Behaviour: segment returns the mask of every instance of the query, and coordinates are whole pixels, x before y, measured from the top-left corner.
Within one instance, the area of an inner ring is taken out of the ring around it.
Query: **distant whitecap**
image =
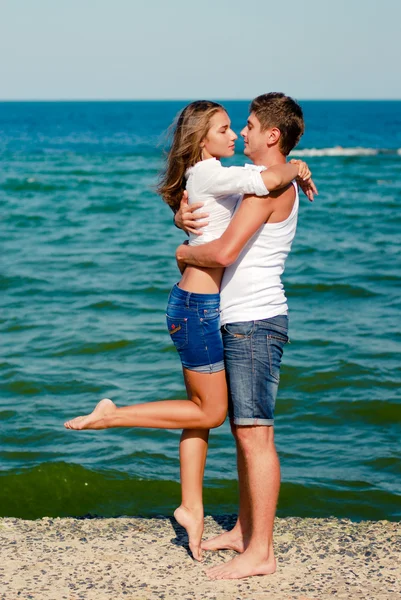
[[[353,147],[347,148],[340,146],[336,146],[329,148],[318,148],[296,149],[290,154],[296,156],[312,157],[331,156],[373,156],[386,151],[382,151],[378,149],[359,147]]]

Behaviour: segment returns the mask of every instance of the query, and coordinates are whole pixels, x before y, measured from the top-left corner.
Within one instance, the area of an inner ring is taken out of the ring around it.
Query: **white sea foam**
[[[353,147],[347,148],[339,146],[328,148],[316,148],[296,149],[290,153],[295,156],[311,157],[332,156],[374,156],[384,151],[378,149],[359,147]],[[401,155],[401,149],[397,151]]]

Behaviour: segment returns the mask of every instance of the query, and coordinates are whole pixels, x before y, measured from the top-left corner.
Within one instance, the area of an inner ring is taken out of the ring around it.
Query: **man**
[[[295,184],[264,197],[244,196],[229,226],[220,239],[198,246],[180,245],[176,252],[177,262],[204,267],[226,267],[221,287],[221,318],[229,396],[229,410],[232,432],[236,441],[240,499],[238,521],[232,530],[202,544],[204,550],[233,549],[241,553],[230,561],[209,570],[208,575],[214,579],[234,579],[257,575],[273,574],[276,567],[273,545],[273,526],[280,485],[280,465],[274,442],[274,409],[279,379],[279,372],[283,348],[287,340],[287,305],[280,277],[295,234],[298,210],[298,193]],[[244,152],[260,169],[286,162],[286,157],[302,136],[304,129],[302,109],[292,98],[279,93],[270,93],[258,97],[252,102],[246,127],[241,131],[245,144]],[[182,208],[176,216],[177,225],[195,228],[194,220],[198,215]],[[316,189],[311,182],[307,196],[312,199]]]

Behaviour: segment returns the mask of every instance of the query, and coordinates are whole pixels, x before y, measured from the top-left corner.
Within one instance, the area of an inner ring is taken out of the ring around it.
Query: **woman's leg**
[[[191,395],[189,400],[171,400],[159,401],[117,408],[111,400],[103,399],[89,415],[78,417],[65,423],[66,428],[75,430],[92,429],[102,429],[120,427],[134,427],[172,429],[208,429],[218,427],[224,422],[227,410],[227,390],[224,370],[216,373],[201,373],[184,369],[184,378]]]
[[[195,560],[202,560],[202,551],[200,547],[204,528],[203,483],[208,447],[209,429],[184,429],[181,436],[179,453],[180,459],[181,504],[174,512],[174,516],[178,523],[187,530],[189,547]],[[189,379],[185,377],[185,368],[183,373],[188,399],[192,397]]]
[[[208,445],[209,430],[203,429],[187,429],[183,431],[180,442],[180,464],[181,486],[181,505],[175,510],[174,515],[179,524],[186,529],[188,535],[189,545],[190,549],[195,560],[201,560],[202,556],[200,545],[203,533],[204,523],[203,494],[203,481]]]
[[[209,429],[185,429],[182,434],[180,444],[180,465],[182,500],[180,505],[174,513],[176,521],[187,530],[190,549],[195,560],[202,560],[201,542],[204,526],[203,491],[203,481],[208,447]],[[188,398],[192,398],[195,392],[202,396],[209,391],[210,374],[197,374],[201,377],[192,377],[193,371],[184,370],[184,377],[187,390]],[[219,371],[217,381],[221,391],[225,412],[227,409],[227,392],[225,371]],[[195,386],[200,385],[200,389]]]
[[[180,448],[181,481],[182,489],[182,502],[175,512],[176,520],[187,530],[190,548],[195,559],[201,560],[200,544],[203,532],[203,479],[207,453],[209,429],[221,425],[224,421],[227,411],[227,384],[224,370],[210,374],[183,369],[188,396],[189,400],[167,400],[117,408],[111,400],[102,400],[91,414],[65,423],[66,428],[79,430],[86,429],[102,429],[114,427],[146,427],[153,428],[184,429],[181,439]]]

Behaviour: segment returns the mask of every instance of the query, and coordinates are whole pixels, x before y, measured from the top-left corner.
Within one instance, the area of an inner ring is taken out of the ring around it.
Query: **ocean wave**
[[[385,148],[379,149],[363,147],[350,147],[334,146],[336,147],[322,148],[312,148],[296,149],[291,152],[291,156],[316,157],[322,157],[326,156],[331,157],[341,157],[366,156],[389,155],[396,155],[401,156],[401,149],[387,149]]]
[[[44,183],[39,181],[34,177],[27,178],[21,179],[12,178],[0,184],[0,189],[6,192],[25,192],[48,193],[53,193],[63,191],[68,191],[69,187],[67,184]]]
[[[378,295],[378,293],[370,290],[360,284],[360,286],[343,283],[291,283],[287,282],[287,287],[292,297],[299,297],[306,296],[310,297],[311,294],[330,294],[337,299],[342,298],[372,298]]]
[[[139,342],[132,340],[121,339],[121,340],[106,342],[95,343],[89,344],[90,343],[81,344],[78,346],[72,346],[54,353],[53,356],[57,357],[87,355],[93,355],[123,350],[127,348],[131,350],[137,347]]]

